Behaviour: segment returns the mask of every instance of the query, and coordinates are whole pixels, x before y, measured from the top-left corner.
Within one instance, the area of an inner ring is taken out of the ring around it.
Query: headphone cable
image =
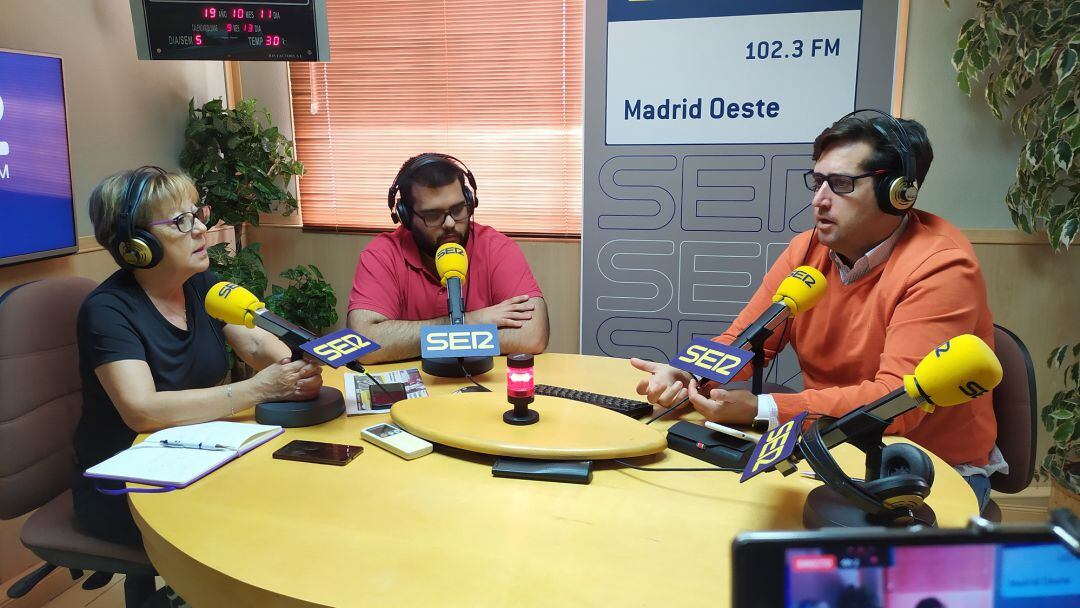
[[[468,371],[464,363],[464,357],[459,357],[459,364],[462,371],[467,379],[484,392],[492,392],[491,390],[477,382]]]

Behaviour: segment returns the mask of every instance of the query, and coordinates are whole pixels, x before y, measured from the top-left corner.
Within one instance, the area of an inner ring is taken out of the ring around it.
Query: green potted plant
[[[235,245],[231,250],[228,243],[221,243],[208,248],[212,270],[224,279],[242,285],[267,303],[269,309],[293,322],[319,332],[337,323],[336,296],[315,265],[298,266],[284,271],[280,276],[290,282],[286,287],[274,285],[267,300],[268,281],[258,243],[243,243],[242,226],[246,223],[259,225],[260,214],[278,210],[285,216],[297,210],[297,200],[287,188],[291,178],[303,175],[303,165],[296,159],[293,143],[279,132],[267,111],[258,112],[256,99],[244,99],[230,110],[219,98],[196,108],[193,100],[189,101],[185,141],[180,157],[180,165],[194,180],[206,204],[211,205],[210,227],[222,222],[234,228]]]
[[[293,144],[272,125],[270,114],[263,109],[264,124],[256,110],[256,99],[244,99],[233,109],[226,108],[220,99],[212,100],[197,108],[192,98],[189,102],[184,146],[180,156],[180,165],[195,181],[206,203],[212,206],[210,227],[220,221],[234,227],[238,250],[242,248],[241,226],[245,223],[259,226],[259,213],[269,213],[277,206],[285,216],[295,212],[298,202],[287,188],[292,177],[303,175],[303,164],[296,160]]]
[[[1065,388],[1054,395],[1050,403],[1042,411],[1042,422],[1053,438],[1053,444],[1042,462],[1042,478],[1047,477],[1072,493],[1071,498],[1067,496],[1056,498],[1054,506],[1061,506],[1080,495],[1080,344],[1059,346],[1051,354],[1047,364],[1052,368],[1063,369]],[[1072,502],[1073,511],[1080,511],[1080,502]]]
[[[982,0],[976,4],[976,16],[963,24],[953,58],[959,89],[970,96],[974,83],[985,81],[985,100],[992,114],[1003,121],[1006,110],[1012,107],[1011,127],[1026,140],[1019,155],[1015,180],[1004,198],[1014,224],[1025,232],[1045,231],[1050,245],[1058,252],[1067,251],[1080,229],[1080,68],[1080,3],[1057,0]],[[1050,403],[1042,408],[1041,419],[1054,441],[1042,463],[1039,478],[1052,480],[1051,504],[1072,502],[1074,509],[1080,509],[1080,396],[1078,385],[1080,344],[1061,346],[1052,352],[1047,363],[1054,368],[1064,367],[1065,389],[1056,393]]]

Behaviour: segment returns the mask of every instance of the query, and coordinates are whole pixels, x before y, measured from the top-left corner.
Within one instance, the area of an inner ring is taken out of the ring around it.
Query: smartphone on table
[[[278,459],[343,466],[363,452],[363,447],[351,445],[301,440],[293,440],[273,453],[273,458]]]

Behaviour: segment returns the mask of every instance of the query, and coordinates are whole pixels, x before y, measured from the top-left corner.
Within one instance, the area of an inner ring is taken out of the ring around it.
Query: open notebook
[[[154,433],[141,442],[88,469],[85,473],[85,477],[111,479],[161,486],[185,487],[216,469],[282,433],[283,427],[220,421],[167,428]]]

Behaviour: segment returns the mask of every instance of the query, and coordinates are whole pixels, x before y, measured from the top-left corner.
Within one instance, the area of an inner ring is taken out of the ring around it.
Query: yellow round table
[[[641,606],[705,604],[727,606],[730,601],[730,545],[734,535],[747,530],[800,529],[803,501],[818,482],[799,475],[763,474],[742,485],[738,474],[719,472],[645,472],[599,461],[589,486],[491,477],[492,457],[449,448],[409,462],[360,439],[360,429],[390,419],[383,414],[340,418],[320,426],[292,429],[183,490],[162,494],[131,494],[132,509],[152,562],[170,585],[193,606]],[[639,374],[625,360],[547,353],[536,358],[537,382],[632,398]],[[943,527],[961,527],[977,510],[976,498],[960,475],[934,456],[937,475],[929,503]],[[343,468],[273,459],[272,452],[294,438],[363,445],[365,452]],[[637,465],[662,467],[709,466],[669,449],[658,455],[634,459]],[[849,445],[833,451],[849,474],[862,476],[862,455]],[[505,390],[504,360],[496,359],[496,368],[476,379],[496,391]],[[430,394],[445,395],[465,384],[459,380],[424,377]],[[325,370],[326,385],[343,387],[342,371]],[[420,366],[405,363],[373,367],[373,371]]]

